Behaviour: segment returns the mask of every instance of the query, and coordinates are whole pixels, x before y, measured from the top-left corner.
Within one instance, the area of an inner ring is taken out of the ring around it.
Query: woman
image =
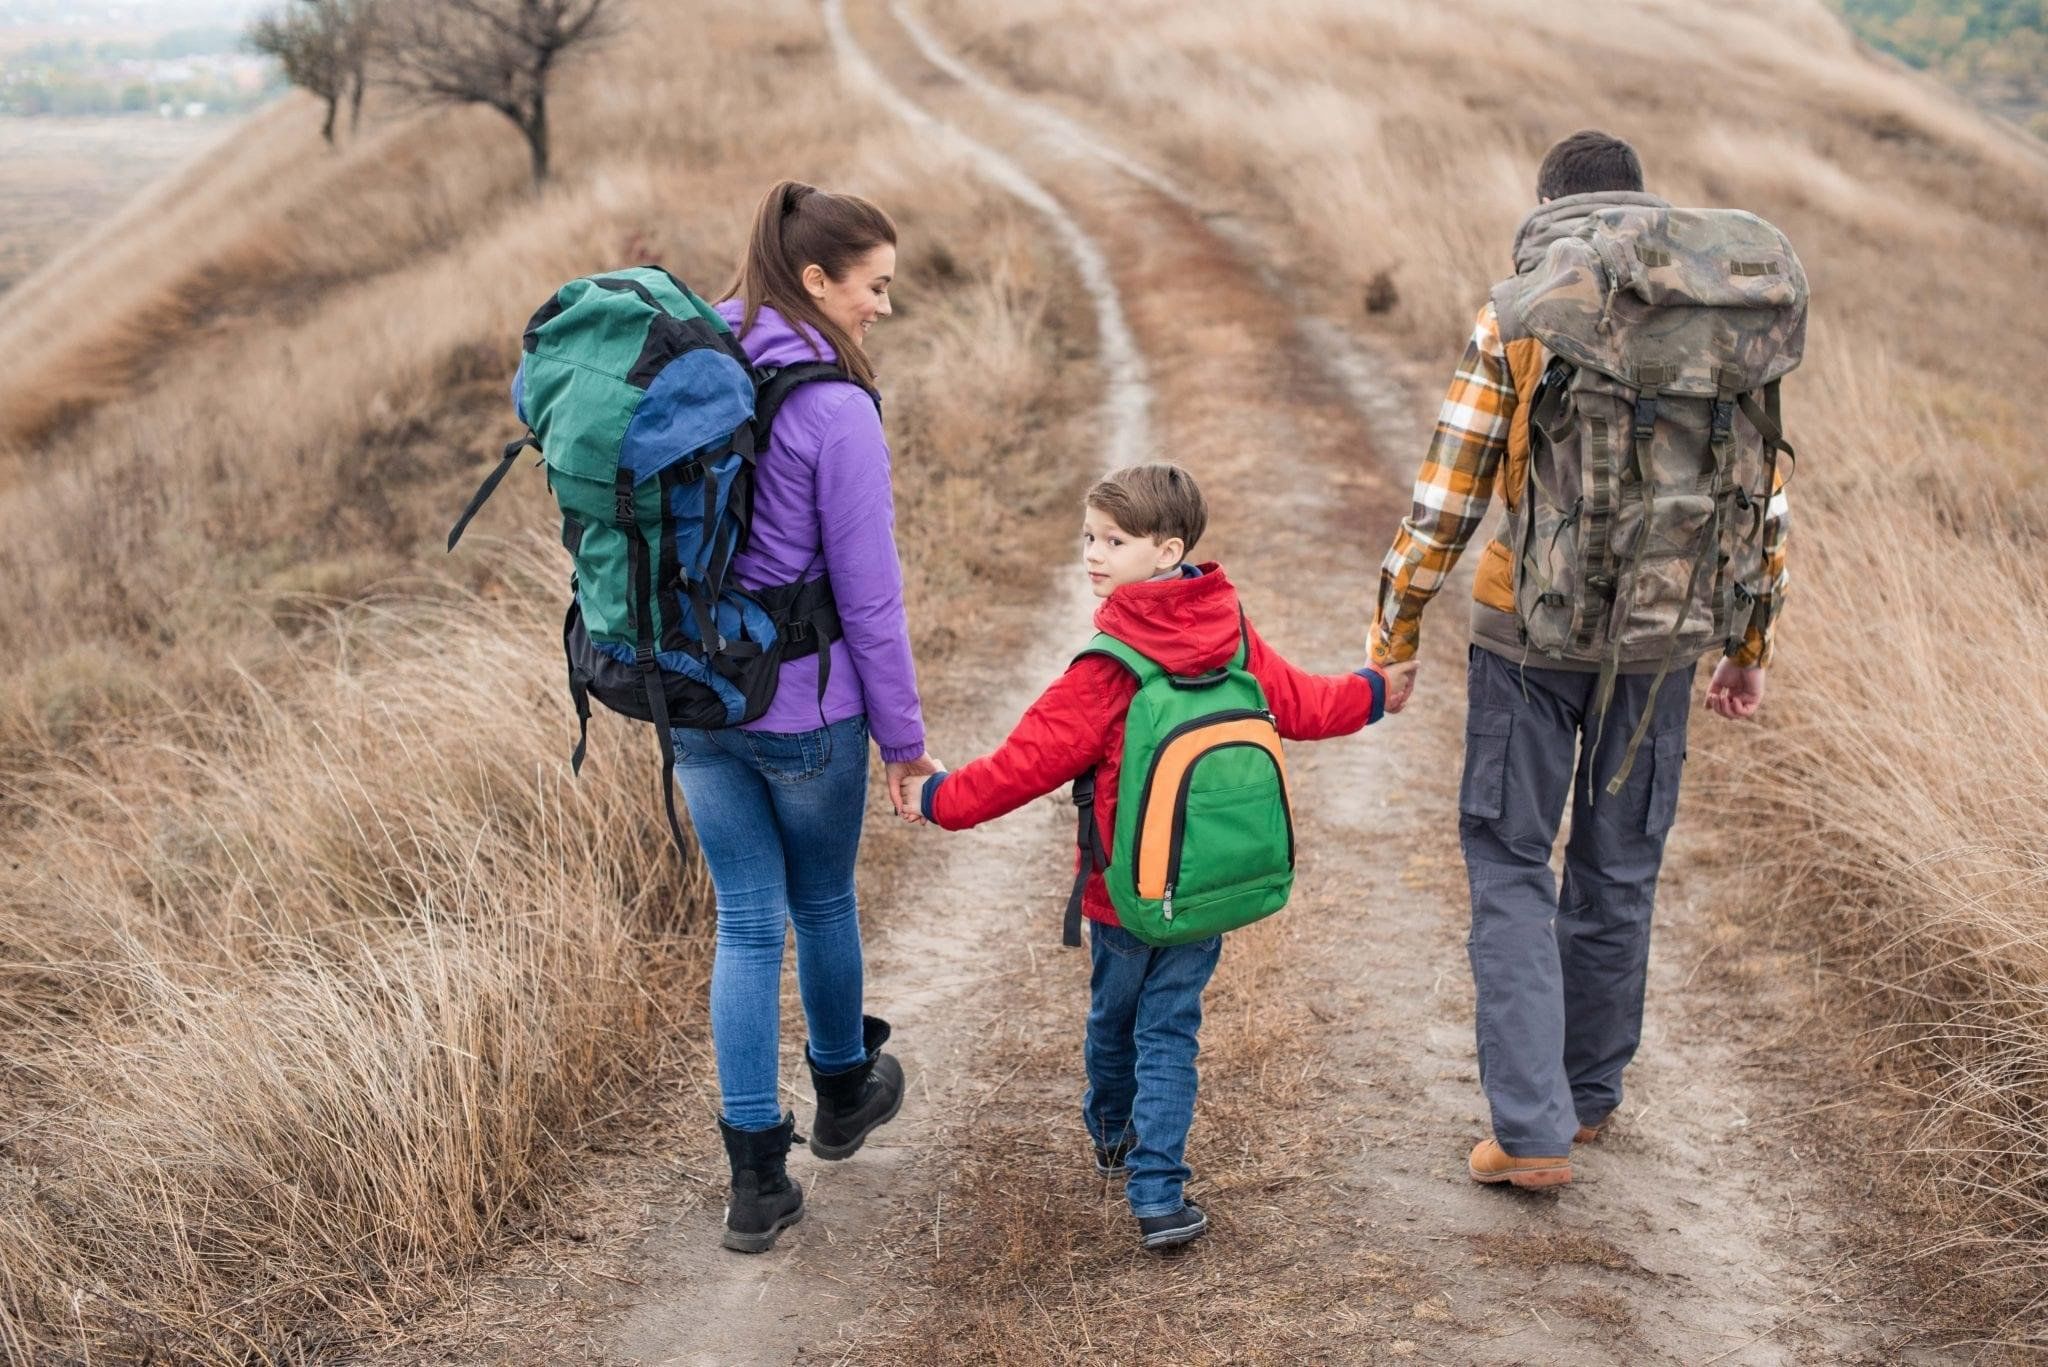
[[[878,318],[889,316],[897,232],[888,215],[865,201],[783,181],[763,201],[736,279],[719,306],[756,368],[833,361],[847,378],[804,384],[789,394],[757,469],[749,549],[733,563],[741,587],[751,590],[826,578],[835,600],[842,633],[831,645],[821,693],[818,653],[784,664],[770,709],[739,730],[676,730],[678,780],[716,889],[717,935],[711,990],[712,1028],[722,1096],[721,1127],[733,1174],[723,1244],[738,1251],[763,1252],[802,1214],[802,1192],[784,1171],[795,1122],[778,1100],[779,990],[786,920],[795,926],[800,994],[809,1034],[806,1055],[818,1102],[809,1145],[821,1159],[846,1159],[900,1107],[904,1082],[899,1062],[880,1051],[890,1026],[862,1013],[862,955],[853,876],[867,790],[869,735],[881,745],[893,806],[914,817],[913,785],[939,767],[927,756],[894,539],[889,457],[863,339]]]

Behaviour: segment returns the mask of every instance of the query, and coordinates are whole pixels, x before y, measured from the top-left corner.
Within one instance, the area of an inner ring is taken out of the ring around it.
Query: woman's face
[[[856,261],[841,280],[833,280],[816,263],[804,267],[803,282],[822,313],[857,343],[863,343],[875,321],[892,313],[888,292],[896,266],[896,247],[884,242]]]

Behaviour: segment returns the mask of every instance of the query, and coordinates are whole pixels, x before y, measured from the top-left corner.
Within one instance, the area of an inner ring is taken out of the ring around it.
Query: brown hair
[[[1629,143],[1597,130],[1581,130],[1551,147],[1542,161],[1537,180],[1538,199],[1555,199],[1577,194],[1601,192],[1641,192],[1644,188],[1644,176],[1638,155]]]
[[[875,371],[858,340],[827,318],[802,283],[803,268],[815,263],[834,281],[843,280],[856,263],[879,245],[897,243],[897,230],[889,215],[873,204],[856,196],[826,193],[800,181],[784,180],[772,187],[760,204],[747,248],[732,282],[721,298],[741,298],[746,307],[739,331],[742,337],[752,330],[760,307],[770,305],[791,322],[811,328],[831,346],[843,371],[854,381],[873,386]]]
[[[1151,463],[1116,470],[1095,483],[1085,495],[1084,506],[1110,516],[1124,532],[1160,540],[1178,537],[1183,543],[1183,557],[1191,553],[1207,525],[1206,502],[1193,476],[1175,464]]]

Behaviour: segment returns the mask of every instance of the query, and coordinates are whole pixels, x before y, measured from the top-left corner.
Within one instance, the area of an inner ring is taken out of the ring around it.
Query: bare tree
[[[322,99],[327,107],[321,135],[333,146],[338,106],[345,93],[351,101],[351,133],[358,128],[379,0],[291,0],[285,6],[257,19],[250,28],[250,42],[253,49],[279,59],[290,82]]]
[[[346,41],[343,56],[350,87],[350,135],[358,133],[371,56],[375,48],[381,0],[325,0],[343,7],[346,13]]]
[[[563,59],[575,50],[595,44],[615,31],[615,11],[606,0],[411,0],[387,8],[378,31],[385,80],[427,101],[444,104],[482,104],[497,110],[518,127],[528,143],[534,184],[538,188],[549,176],[548,82]]]
[[[248,36],[254,50],[278,59],[289,82],[325,101],[322,136],[331,147],[334,143],[337,109],[348,75],[344,33],[331,6],[318,0],[298,0],[255,20]]]

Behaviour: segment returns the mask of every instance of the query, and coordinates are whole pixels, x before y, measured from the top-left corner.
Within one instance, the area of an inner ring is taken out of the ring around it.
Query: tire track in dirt
[[[928,1200],[929,1168],[916,1163],[938,1118],[991,1096],[989,1068],[975,1046],[988,1024],[986,1006],[1024,963],[1033,972],[1041,917],[1016,918],[1015,908],[1040,906],[1072,836],[1055,807],[1044,805],[966,838],[921,833],[915,855],[936,865],[928,872],[894,877],[896,895],[868,939],[867,1010],[891,1020],[910,1089],[903,1112],[847,1163],[821,1164],[797,1146],[790,1169],[806,1190],[806,1215],[767,1256],[743,1257],[723,1250],[703,1210],[692,1209],[650,1238],[637,1260],[638,1295],[615,1329],[610,1353],[631,1362],[716,1367],[780,1367],[833,1337],[833,1326],[858,1319],[875,1290],[875,1234],[891,1210]],[[931,116],[877,72],[848,31],[841,0],[825,0],[821,15],[845,84],[855,98],[873,98],[927,138],[935,154],[983,177],[1039,214],[1066,253],[1094,312],[1095,358],[1104,386],[1092,457],[1097,471],[1142,458],[1149,446],[1147,374],[1102,250],[1043,186],[1001,153]],[[1016,660],[984,660],[986,706],[973,718],[934,718],[933,748],[942,755],[988,749],[1070,655],[1075,631],[1093,605],[1084,581],[1069,576],[1025,622],[1005,624],[1031,643]],[[798,1084],[799,1131],[806,1128],[808,1084]]]
[[[1247,953],[1301,969],[1311,1014],[1334,1025],[1312,1038],[1326,1102],[1288,1119],[1341,1136],[1306,1195],[1348,1208],[1312,1233],[1310,1261],[1345,1270],[1360,1252],[1390,1260],[1392,1277],[1331,1274],[1327,1287],[1369,1302],[1380,1332],[1314,1358],[1362,1362],[1386,1353],[1444,1361],[1724,1362],[1899,1361],[1884,1326],[1867,1324],[1831,1290],[1828,1225],[1846,1214],[1798,1165],[1749,1129],[1752,1115],[1800,1105],[1796,1091],[1755,1074],[1778,1069],[1788,1042],[1767,1037],[1782,1015],[1689,986],[1710,945],[1689,902],[1686,848],[1675,846],[1660,911],[1649,1028],[1617,1135],[1583,1157],[1581,1182],[1561,1199],[1474,1188],[1463,1176],[1463,1150],[1485,1127],[1471,1054],[1470,991],[1461,949],[1466,909],[1454,825],[1462,594],[1455,584],[1436,614],[1426,684],[1447,701],[1412,712],[1366,739],[1296,752],[1297,790],[1311,848],[1284,937],[1249,933]],[[878,73],[921,91],[936,117],[1009,147],[1024,164],[1057,163],[1062,200],[1104,246],[1153,376],[1162,448],[1198,471],[1216,504],[1216,535],[1266,633],[1311,668],[1346,668],[1362,645],[1376,554],[1405,508],[1406,471],[1426,432],[1425,411],[1388,379],[1403,369],[1300,303],[1305,295],[1271,269],[1255,233],[1202,213],[1198,196],[1055,111],[1007,92],[953,57],[900,0],[861,7]],[[1075,1037],[1082,996],[1034,1004],[1043,1030]],[[1215,1206],[1220,1228],[1202,1255],[1229,1257],[1229,1206]]]

